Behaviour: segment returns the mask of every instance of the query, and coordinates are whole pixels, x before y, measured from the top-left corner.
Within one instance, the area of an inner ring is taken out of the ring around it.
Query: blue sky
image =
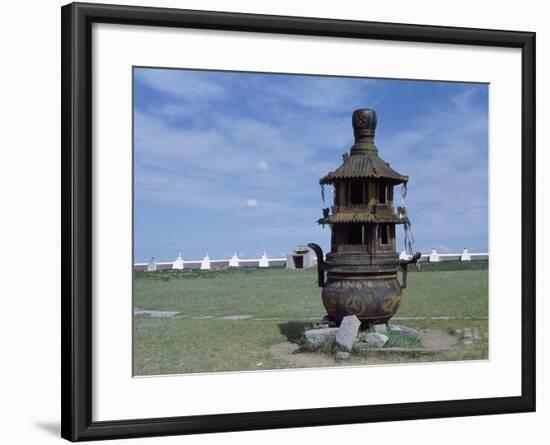
[[[378,116],[376,141],[380,156],[399,172],[410,177],[406,206],[413,225],[417,249],[426,252],[435,246],[441,253],[460,251],[465,245],[472,251],[488,251],[488,86],[483,84],[419,81],[135,68],[134,73],[134,191],[134,244],[136,261],[145,261],[154,256],[159,260],[173,260],[180,251],[185,259],[200,259],[206,252],[213,258],[227,258],[235,251],[243,258],[258,258],[264,250],[271,257],[283,256],[297,245],[316,242],[328,250],[331,230],[316,225],[325,205],[321,199],[319,179],[341,164],[341,156],[354,143],[350,117],[355,108],[374,108]],[[402,229],[398,228],[398,246],[402,246]]]

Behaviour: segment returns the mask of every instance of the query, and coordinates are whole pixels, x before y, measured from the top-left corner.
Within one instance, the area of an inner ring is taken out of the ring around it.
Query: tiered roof
[[[321,185],[334,183],[342,180],[357,179],[368,179],[372,178],[386,180],[395,185],[408,182],[408,176],[402,175],[391,168],[389,164],[378,156],[378,150],[374,142],[374,138],[377,120],[375,111],[370,109],[358,109],[353,114],[352,121],[356,143],[351,148],[350,153],[343,156],[343,164],[335,170],[330,172],[319,181]],[[376,207],[369,207],[365,206],[360,208],[339,210],[333,215],[327,215],[317,221],[321,224],[348,223],[389,223],[400,224],[404,221],[396,214],[391,211],[377,212]]]
[[[408,181],[408,176],[402,175],[391,168],[389,164],[380,158],[377,154],[370,152],[365,152],[365,154],[360,154],[354,153],[346,157],[343,164],[335,170],[329,173],[320,180],[320,184],[329,184],[342,179],[366,179],[371,178],[391,180],[395,184],[403,183]]]

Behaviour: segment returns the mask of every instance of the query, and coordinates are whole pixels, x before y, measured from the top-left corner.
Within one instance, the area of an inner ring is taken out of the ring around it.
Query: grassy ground
[[[278,269],[238,269],[224,271],[136,273],[134,283],[134,307],[147,310],[176,311],[181,314],[173,318],[154,318],[142,315],[134,317],[134,375],[140,375],[251,370],[327,365],[325,360],[296,361],[290,353],[282,353],[280,345],[287,342],[297,342],[299,334],[316,319],[320,319],[325,313],[317,286],[315,270],[293,271]],[[481,333],[487,332],[488,294],[488,274],[486,268],[480,267],[446,265],[444,270],[429,270],[424,266],[421,273],[411,271],[402,304],[396,317],[425,317],[422,319],[398,320],[394,322],[421,329],[439,329],[454,333],[465,328],[476,329]],[[487,357],[487,342],[485,336],[482,342],[469,346],[460,346],[449,352],[422,356],[407,354],[384,354],[354,355],[348,364],[367,363],[389,363],[406,361],[479,359]],[[433,317],[459,317],[456,319],[433,319]]]

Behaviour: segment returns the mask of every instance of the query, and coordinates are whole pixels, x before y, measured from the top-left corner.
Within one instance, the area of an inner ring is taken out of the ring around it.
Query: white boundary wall
[[[261,258],[253,259],[246,259],[236,258],[236,254],[232,258],[222,259],[211,259],[206,255],[202,260],[183,260],[180,255],[173,261],[155,262],[155,270],[168,270],[172,269],[176,270],[195,269],[205,270],[229,267],[280,267],[286,265],[287,258],[270,258],[264,253]],[[420,259],[421,262],[467,261],[486,260],[489,258],[489,253],[469,253],[466,247],[461,253],[440,253],[434,248],[431,253],[423,254]],[[147,271],[152,262],[139,262],[134,264],[134,270],[141,271]],[[411,256],[402,251],[399,258],[404,259]]]

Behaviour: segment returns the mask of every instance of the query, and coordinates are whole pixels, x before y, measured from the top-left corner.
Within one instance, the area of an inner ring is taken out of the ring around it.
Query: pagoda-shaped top
[[[344,161],[342,165],[335,170],[330,172],[320,180],[320,184],[330,184],[343,179],[366,179],[370,178],[385,179],[390,181],[395,185],[401,183],[408,182],[408,176],[402,175],[391,168],[390,165],[378,156],[378,150],[374,142],[375,133],[377,122],[376,112],[373,109],[361,109],[355,110],[352,117],[352,122],[355,138],[355,144],[350,148],[350,153],[343,156]]]

